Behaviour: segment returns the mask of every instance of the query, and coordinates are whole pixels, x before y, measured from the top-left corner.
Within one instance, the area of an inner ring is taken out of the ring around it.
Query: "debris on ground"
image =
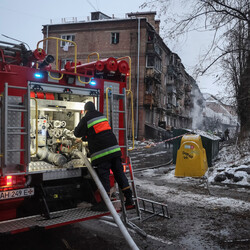
[[[215,184],[217,183],[226,184],[235,184],[245,186],[250,186],[250,151],[241,147],[238,147],[234,144],[226,144],[219,152],[218,158],[215,162],[213,166],[209,169],[207,173],[208,181]]]

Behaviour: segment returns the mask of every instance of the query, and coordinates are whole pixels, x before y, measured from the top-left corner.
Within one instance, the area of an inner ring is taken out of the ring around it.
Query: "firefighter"
[[[85,105],[85,115],[80,121],[74,131],[74,135],[77,137],[81,137],[83,141],[88,141],[88,147],[90,152],[90,156],[92,165],[96,167],[98,175],[105,189],[108,194],[110,193],[110,182],[109,178],[110,170],[111,169],[118,184],[120,188],[121,188],[126,199],[125,202],[125,206],[133,205],[132,192],[128,183],[127,177],[125,175],[123,171],[123,167],[121,161],[121,151],[116,138],[112,131],[107,119],[104,115],[96,110],[93,102],[87,102]],[[107,209],[106,205],[103,201],[91,207],[93,211],[106,211]]]

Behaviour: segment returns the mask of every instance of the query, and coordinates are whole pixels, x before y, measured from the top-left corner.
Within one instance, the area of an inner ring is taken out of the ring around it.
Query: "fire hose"
[[[83,160],[88,170],[95,182],[106,205],[108,208],[116,223],[121,232],[131,249],[135,250],[139,250],[139,249],[125,227],[117,213],[104,188],[95,171],[92,167],[86,156],[82,153],[81,152],[77,152],[78,156]]]

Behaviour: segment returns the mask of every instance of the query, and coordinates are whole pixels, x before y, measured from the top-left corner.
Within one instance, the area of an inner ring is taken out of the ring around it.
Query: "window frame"
[[[162,63],[161,58],[160,60],[157,56],[153,55],[146,55],[146,68],[153,68],[157,71],[161,73],[162,71]],[[149,60],[150,56],[152,60],[153,58],[153,65],[149,65]]]
[[[120,39],[120,32],[111,32],[110,43],[113,44],[118,44]],[[117,38],[118,35],[118,40]]]
[[[62,39],[68,40],[74,42],[75,42],[75,36],[76,38],[75,34],[63,34],[59,37]],[[66,44],[66,42],[64,41],[60,41],[60,47],[64,47]],[[73,46],[75,46],[71,43],[68,44],[69,47]],[[69,36],[69,40],[68,38]],[[71,40],[70,38],[71,36]],[[74,36],[74,40],[73,38]]]
[[[154,68],[155,66],[155,59],[153,55],[147,55],[146,58],[146,68]],[[149,65],[148,61],[149,63],[149,58],[150,56],[153,60],[153,65]]]

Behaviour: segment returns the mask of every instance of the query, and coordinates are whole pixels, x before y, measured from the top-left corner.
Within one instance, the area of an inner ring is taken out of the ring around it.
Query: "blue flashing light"
[[[89,84],[93,86],[97,84],[96,83],[94,80],[91,80]]]
[[[34,77],[39,79],[43,77],[43,74],[39,73],[35,73],[34,76]]]

